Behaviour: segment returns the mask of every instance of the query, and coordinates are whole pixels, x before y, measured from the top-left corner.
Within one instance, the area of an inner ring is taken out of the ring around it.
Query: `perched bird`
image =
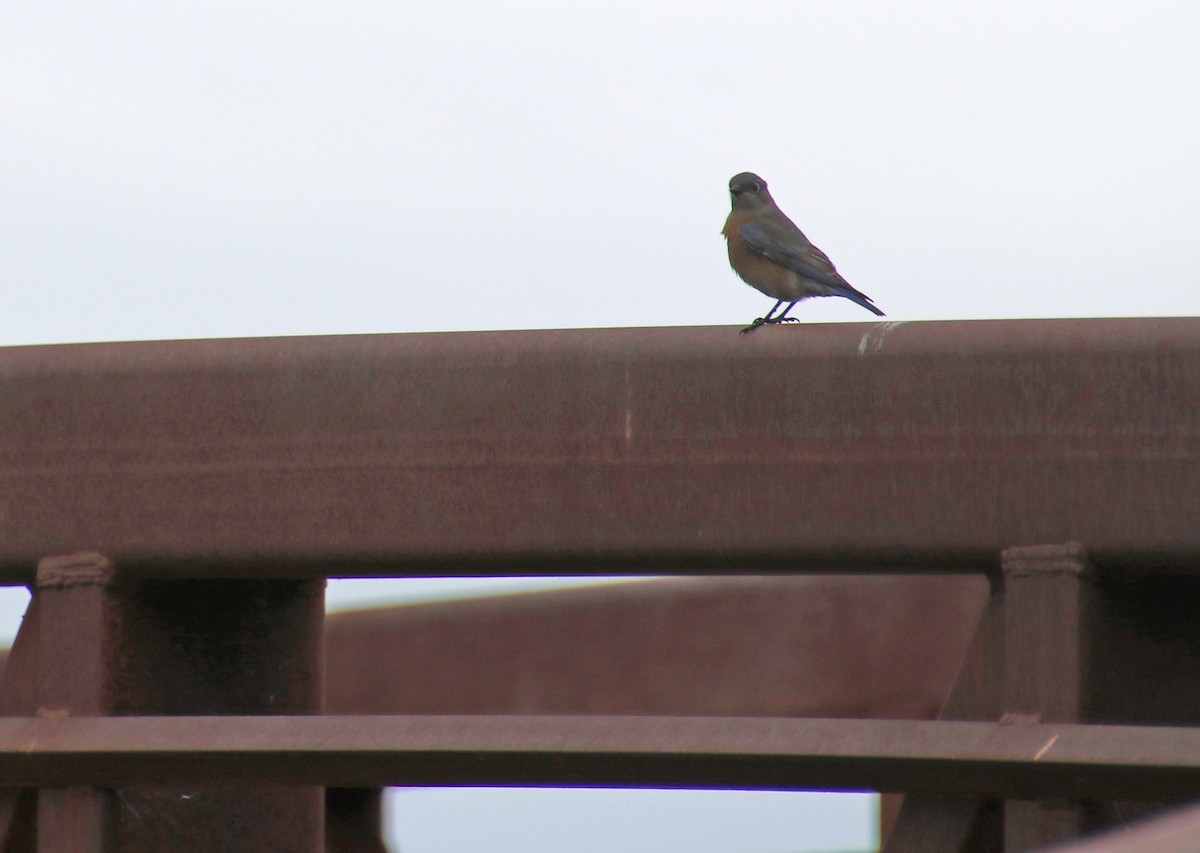
[[[880,316],[885,315],[870,299],[843,279],[827,256],[809,241],[796,225],[778,208],[768,191],[766,182],[754,173],[745,172],[734,176],[729,184],[733,208],[722,231],[726,239],[730,266],[745,282],[778,301],[765,317],[758,318],[740,332],[745,335],[762,325],[798,321],[786,315],[799,300],[815,296],[839,296],[849,299]],[[785,302],[787,306],[779,316],[772,316]]]

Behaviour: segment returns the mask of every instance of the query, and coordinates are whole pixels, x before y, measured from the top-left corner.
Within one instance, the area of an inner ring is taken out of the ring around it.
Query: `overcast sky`
[[[1192,3],[1013,2],[987,5],[905,0],[786,2],[368,2],[9,2],[0,11],[0,345],[155,338],[641,325],[745,324],[772,304],[729,272],[720,235],[731,174],[750,169],[767,178],[776,199],[850,280],[894,319],[1200,314],[1198,211],[1200,207],[1200,5]],[[802,304],[794,314],[807,321],[866,321],[873,318],[846,300]],[[747,853],[826,849],[787,835],[745,839]],[[668,850],[639,815],[631,839],[596,849]],[[405,853],[433,853],[437,843],[409,841]]]

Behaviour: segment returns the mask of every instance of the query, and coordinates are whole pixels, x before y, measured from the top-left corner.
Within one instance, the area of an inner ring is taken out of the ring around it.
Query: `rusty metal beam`
[[[380,714],[631,714],[925,718],[936,716],[953,682],[987,596],[987,583],[979,577],[912,576],[679,578],[329,614],[326,620],[326,712]]]
[[[188,714],[319,713],[322,694],[323,583],[317,581],[175,580],[127,577],[101,554],[81,553],[42,560],[31,605],[1,679],[0,713],[45,718]],[[28,850],[34,825],[39,851],[153,850],[177,848],[193,851],[261,849],[267,840],[288,850],[315,850],[321,833],[321,788],[247,785],[239,789],[223,788],[201,775],[190,778],[187,790],[134,786],[89,786],[83,781],[41,786],[34,809],[26,793],[8,787],[0,791],[0,850]]]
[[[1041,721],[1073,723],[1086,721],[1087,680],[1092,662],[1088,660],[1091,636],[1097,631],[1098,594],[1085,551],[1076,544],[1011,548],[1002,554],[1005,626],[1004,675],[1004,707],[1007,715],[1029,715]],[[1049,801],[1009,801],[1004,804],[1004,843],[1006,851],[1025,851],[1079,836],[1089,829],[1095,813],[1102,811],[1098,804],[1056,798]]]
[[[8,784],[26,786],[180,784],[202,777],[206,784],[373,786],[392,785],[518,785],[925,791],[1026,798],[1045,797],[1155,799],[1200,795],[1200,729],[1170,727],[744,718],[448,716],[426,717],[211,717],[0,719],[0,774]]]
[[[1200,527],[1186,495],[1200,493],[1200,318],[829,324],[740,337],[730,328],[672,328],[187,341],[0,349],[0,578],[28,581],[40,556],[80,549],[100,550],[123,566],[165,576],[212,574],[261,577],[806,571],[836,569],[995,570],[1000,549],[1019,544],[1084,540],[1097,566],[1200,569]]]

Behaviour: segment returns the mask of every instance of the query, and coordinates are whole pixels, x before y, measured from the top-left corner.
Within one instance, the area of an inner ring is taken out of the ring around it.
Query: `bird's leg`
[[[787,307],[780,316],[770,322],[776,323],[795,322],[799,322],[798,318],[793,318],[786,316],[799,300],[796,300],[789,303]]]
[[[773,320],[772,317],[775,311],[783,304],[784,300],[780,298],[765,317],[756,318],[751,324],[740,331],[740,334],[746,334],[756,329],[763,324],[772,324],[778,322],[778,320]]]
[[[768,324],[772,325],[777,324],[795,322],[801,322],[796,318],[786,316],[799,300],[794,300],[790,302],[781,314],[777,317],[773,316],[775,312],[786,300],[780,299],[765,316],[754,320],[751,325],[741,330],[740,334],[746,334],[758,328],[759,326]]]

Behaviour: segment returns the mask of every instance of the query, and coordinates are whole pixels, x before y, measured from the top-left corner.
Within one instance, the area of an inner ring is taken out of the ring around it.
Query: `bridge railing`
[[[13,719],[0,724],[0,764],[11,787],[40,788],[38,796],[10,793],[0,804],[0,826],[14,839],[35,813],[39,850],[89,839],[93,849],[129,849],[192,826],[198,851],[269,839],[289,849],[316,849],[321,837],[320,786],[496,782],[881,789],[913,793],[895,815],[887,850],[915,849],[935,838],[948,849],[1023,849],[1122,821],[1154,804],[1194,797],[1200,770],[1191,740],[1200,643],[1192,615],[1200,587],[1200,319],[1185,318],[814,325],[739,336],[731,329],[640,329],[167,342],[16,348],[0,351],[0,571],[8,582],[34,585],[35,598],[0,685],[0,704]],[[938,721],[603,717],[323,717],[322,586],[326,576],[923,574],[981,575],[990,584],[973,641]]]

